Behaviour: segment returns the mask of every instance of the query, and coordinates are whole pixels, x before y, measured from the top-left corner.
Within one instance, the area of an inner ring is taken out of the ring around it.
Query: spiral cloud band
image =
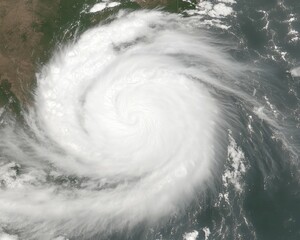
[[[206,33],[193,30],[192,23],[177,16],[156,11],[149,12],[143,11],[131,13],[120,13],[116,20],[106,25],[98,26],[83,33],[76,42],[56,51],[50,62],[42,68],[37,76],[38,82],[35,108],[25,118],[31,131],[5,132],[6,136],[10,138],[10,146],[1,140],[1,146],[7,148],[7,155],[14,153],[13,159],[19,171],[19,185],[7,185],[6,189],[1,189],[0,210],[1,214],[0,222],[17,229],[21,229],[28,239],[37,237],[45,239],[64,234],[68,236],[92,235],[108,229],[114,230],[133,226],[143,221],[151,222],[177,212],[191,200],[194,194],[207,184],[212,176],[213,168],[216,164],[215,150],[216,142],[215,134],[219,125],[218,120],[220,116],[217,102],[211,94],[208,84],[216,84],[216,73],[221,72],[225,74],[230,71],[231,63],[219,49],[208,42],[212,39]]]

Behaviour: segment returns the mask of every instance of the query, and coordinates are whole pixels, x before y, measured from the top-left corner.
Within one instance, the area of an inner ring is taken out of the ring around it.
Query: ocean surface
[[[0,240],[54,239],[167,240],[300,240],[300,4],[300,0],[215,0],[195,2],[186,0],[166,9],[161,8],[146,10],[129,1],[78,1],[64,0],[61,5],[56,25],[49,27],[48,36],[50,44],[46,59],[41,59],[36,73],[37,83],[32,92],[35,102],[16,117],[5,105],[0,110]]]

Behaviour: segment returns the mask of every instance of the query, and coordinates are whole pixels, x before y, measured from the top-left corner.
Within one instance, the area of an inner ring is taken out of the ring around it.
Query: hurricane
[[[96,25],[78,34],[76,39],[70,40],[56,46],[49,61],[42,65],[36,73],[37,83],[33,93],[34,103],[23,110],[21,124],[9,117],[2,123],[0,145],[1,154],[0,162],[3,185],[0,189],[0,225],[3,229],[24,239],[110,239],[113,234],[120,233],[127,240],[127,232],[135,231],[141,225],[149,229],[156,229],[181,216],[196,211],[187,209],[196,202],[201,205],[212,195],[219,199],[213,205],[219,209],[236,196],[238,207],[227,214],[220,215],[232,217],[232,223],[240,222],[244,230],[256,239],[254,228],[241,206],[245,187],[244,176],[250,168],[249,161],[253,153],[243,152],[241,147],[237,144],[238,126],[245,124],[247,134],[252,136],[260,123],[265,127],[260,136],[245,144],[254,150],[267,131],[296,160],[298,148],[288,138],[288,131],[293,124],[282,124],[280,111],[273,106],[257,86],[273,73],[269,70],[252,62],[234,57],[232,51],[239,51],[231,38],[222,39],[217,33],[197,24],[197,18],[183,16],[158,10],[141,10],[137,11],[119,10],[112,20]],[[266,160],[256,162],[265,177],[269,169],[275,172],[279,169]],[[226,219],[217,226],[230,226]],[[206,240],[211,232],[203,228]],[[185,239],[196,239],[198,232],[194,232],[194,238],[181,236]],[[224,230],[228,239],[237,239]],[[219,239],[217,232],[214,239]]]

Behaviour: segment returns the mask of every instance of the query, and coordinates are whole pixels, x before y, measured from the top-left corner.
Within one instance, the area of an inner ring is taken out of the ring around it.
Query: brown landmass
[[[35,83],[35,77],[36,65],[37,60],[43,53],[47,44],[45,40],[45,28],[43,28],[44,22],[49,23],[49,19],[55,19],[60,4],[60,0],[0,0],[0,106],[5,104],[10,100],[10,95],[18,102],[22,104],[28,104],[31,100],[30,93]],[[142,7],[149,8],[153,8],[157,6],[174,6],[179,0],[135,0]]]
[[[22,104],[30,102],[30,90],[34,82],[35,66],[36,59],[42,52],[44,47],[42,43],[44,34],[41,30],[41,27],[44,21],[48,18],[54,17],[59,5],[59,0],[0,0],[0,89],[5,88],[6,92],[10,90]],[[5,96],[1,96],[2,104],[5,104]]]

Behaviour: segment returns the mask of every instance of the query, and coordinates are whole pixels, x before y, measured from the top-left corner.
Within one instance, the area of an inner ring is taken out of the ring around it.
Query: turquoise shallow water
[[[225,49],[235,62],[240,62],[253,67],[243,81],[236,81],[234,85],[260,103],[259,109],[250,105],[241,97],[210,86],[214,97],[224,104],[224,117],[226,123],[218,137],[226,139],[226,146],[220,146],[218,157],[221,164],[214,170],[217,172],[213,190],[209,188],[203,192],[195,192],[192,201],[185,205],[183,210],[173,215],[166,216],[156,223],[149,224],[146,219],[130,229],[116,230],[112,223],[107,232],[99,231],[91,236],[78,232],[70,237],[61,231],[60,235],[72,239],[211,239],[233,239],[292,240],[300,239],[300,184],[299,180],[300,128],[300,77],[290,75],[291,69],[300,66],[300,4],[298,0],[282,1],[253,1],[238,0],[234,3],[218,1],[207,1],[205,7],[186,2],[181,4],[181,9],[170,9],[186,18],[190,18],[216,37],[219,42],[230,42]],[[115,21],[115,16],[121,10],[136,11],[140,8],[132,2],[123,2],[116,7],[91,14],[88,10],[97,2],[93,1],[64,1],[61,6],[57,23],[49,29],[49,56],[41,64],[45,64],[56,49],[78,39],[83,32],[98,24],[105,25]],[[16,143],[8,138],[1,142],[1,173],[14,172],[12,179],[17,179],[22,173],[22,156],[18,152],[13,160],[5,151],[8,147]],[[86,179],[77,176],[67,175],[56,177],[49,173],[46,180],[57,186],[76,188]],[[10,219],[9,223],[1,219],[0,223],[4,222],[1,226],[5,233],[18,235],[22,238],[22,229]],[[230,14],[216,17],[216,5],[232,9]],[[5,130],[7,121],[6,116],[1,111],[1,124]],[[3,192],[5,189],[9,178],[2,178]],[[193,238],[188,238],[187,233],[198,232]],[[16,162],[20,165],[5,165],[8,161]],[[217,76],[222,80],[222,73]],[[89,224],[88,217],[85,224]]]

